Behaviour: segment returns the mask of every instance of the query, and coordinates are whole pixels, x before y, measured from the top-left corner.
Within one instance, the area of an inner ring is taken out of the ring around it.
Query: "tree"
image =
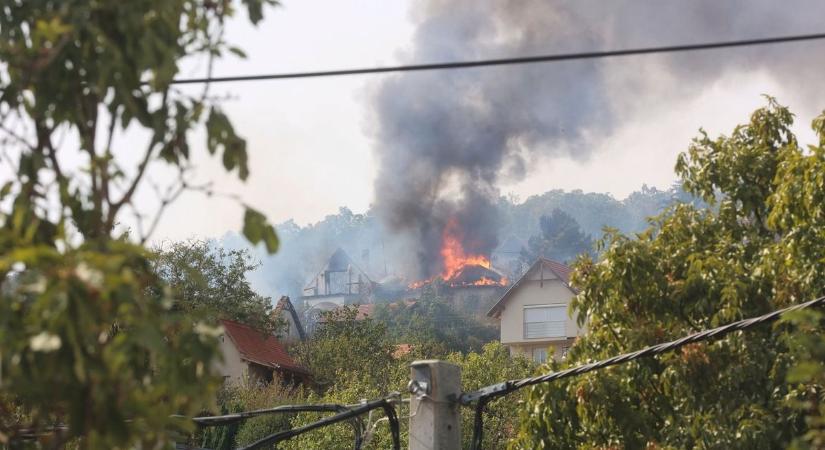
[[[463,354],[458,352],[450,354],[447,360],[460,366],[462,371],[462,391],[473,392],[483,387],[495,384],[505,380],[518,379],[531,376],[538,367],[534,362],[520,355],[511,356],[509,349],[498,342],[491,342],[484,345],[481,351]],[[519,393],[500,402],[494,402],[487,410],[484,426],[482,447],[486,449],[504,449],[509,441],[514,438],[518,428],[518,413],[523,395]],[[469,448],[473,428],[474,412],[471,408],[464,408],[462,412],[463,448]]]
[[[308,341],[297,347],[298,359],[312,374],[315,382],[326,389],[339,385],[343,385],[356,379],[369,385],[379,387],[388,387],[394,360],[393,355],[395,348],[389,337],[386,325],[368,318],[356,321],[357,311],[356,307],[344,307],[338,310],[327,312],[322,315],[322,323]]]
[[[221,318],[232,319],[271,333],[277,332],[284,323],[272,314],[271,298],[261,296],[254,291],[246,278],[246,274],[258,267],[246,250],[226,250],[212,242],[200,240],[191,240],[184,242],[174,242],[168,248],[158,248],[158,256],[155,261],[155,269],[159,275],[174,290],[176,301],[172,309],[187,313],[196,312],[214,322]]]
[[[172,416],[196,412],[210,397],[216,381],[208,372],[217,354],[217,329],[204,322],[169,311],[176,299],[152,270],[152,254],[143,247],[165,209],[185,190],[214,194],[211,185],[193,185],[189,135],[199,127],[205,128],[209,154],[220,154],[225,169],[244,179],[249,175],[246,146],[216,102],[208,96],[208,87],[193,95],[172,86],[181,58],[202,55],[211,61],[232,49],[223,38],[223,26],[239,4],[244,5],[253,24],[261,20],[263,7],[273,0],[209,1],[192,0],[90,1],[33,0],[6,4],[0,11],[0,147],[3,165],[17,176],[0,187],[0,365],[3,371],[0,386],[0,445],[18,445],[23,433],[46,434],[37,444],[58,449],[69,442],[82,448],[156,448],[168,444],[176,431],[189,429],[188,423]],[[146,176],[160,163],[179,175],[169,186],[160,189],[159,207],[150,217],[136,207],[134,197],[146,184]],[[244,204],[244,233],[252,243],[262,242],[273,252],[278,242],[273,228],[259,212]],[[135,215],[131,231],[123,228],[129,212]],[[141,151],[134,144],[143,136],[147,143]]]
[[[548,215],[540,216],[540,234],[529,238],[528,247],[522,251],[522,262],[529,266],[541,256],[563,262],[571,261],[580,254],[589,252],[592,248],[592,244],[590,236],[583,233],[575,219],[560,209],[556,208]]]
[[[686,191],[708,202],[708,209],[680,203],[653,220],[650,228],[633,239],[611,231],[599,243],[604,252],[597,263],[587,255],[578,261],[572,283],[581,291],[573,303],[588,331],[568,352],[569,364],[574,365],[619,354],[819,296],[824,292],[825,236],[822,225],[825,194],[825,131],[822,116],[813,123],[821,142],[803,152],[790,130],[793,115],[770,98],[767,106],[754,112],[748,124],[737,127],[731,135],[712,139],[703,132],[677,161],[676,169]],[[822,427],[822,408],[814,404],[822,395],[821,357],[823,335],[815,320],[806,327],[792,321],[732,335],[717,341],[692,345],[654,359],[645,359],[530,390],[516,447],[569,448],[782,448],[794,441],[801,449],[817,441],[807,428]],[[815,331],[810,340],[800,339],[803,331]]]
[[[378,322],[385,324],[393,341],[399,344],[410,344],[419,351],[419,355],[427,359],[440,358],[451,352],[480,351],[483,345],[496,339],[499,333],[495,326],[488,323],[483,323],[475,318],[461,313],[433,293],[432,287],[425,287],[420,299],[414,303],[408,304],[404,302],[377,305],[371,318]]]

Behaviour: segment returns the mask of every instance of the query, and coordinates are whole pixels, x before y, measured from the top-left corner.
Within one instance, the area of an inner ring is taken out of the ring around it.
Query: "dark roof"
[[[568,266],[559,262],[544,258],[538,258],[517,282],[512,284],[502,296],[491,308],[486,315],[492,318],[499,310],[509,297],[524,281],[533,270],[541,264],[544,268],[549,270],[559,278],[571,291],[576,292],[570,285],[570,276],[573,270]]]
[[[487,279],[497,283],[506,283],[506,279],[498,272],[492,269],[480,265],[472,264],[467,264],[460,269],[453,277],[448,280],[446,280],[449,285],[456,286],[471,285],[483,279]]]
[[[324,270],[336,272],[341,271],[347,271],[348,269],[353,263],[351,259],[347,253],[341,248],[337,248],[334,252],[330,257]]]
[[[305,340],[306,336],[302,325],[299,317],[289,297],[287,296],[282,296],[279,300],[275,308],[275,312],[287,311],[291,316],[296,327],[299,337],[301,341]]]
[[[276,337],[257,330],[241,323],[229,320],[220,320],[224,327],[226,334],[231,340],[243,358],[257,364],[278,369],[307,374],[306,370],[301,367],[290,357]]]

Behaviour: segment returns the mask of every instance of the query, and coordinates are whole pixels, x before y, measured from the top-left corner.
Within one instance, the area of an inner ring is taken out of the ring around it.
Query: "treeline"
[[[261,262],[261,267],[249,276],[256,290],[272,297],[287,294],[296,299],[301,296],[304,285],[323,265],[336,248],[341,247],[365,270],[378,281],[385,276],[402,273],[411,261],[404,238],[385,228],[380,219],[371,209],[360,215],[342,206],[337,214],[329,215],[315,223],[301,226],[290,220],[276,226],[282,243],[279,253],[268,255],[259,249],[251,249],[243,238],[233,233],[228,233],[222,240],[223,247],[236,249],[249,248]],[[562,213],[573,221],[573,227],[590,239],[599,239],[605,227],[614,228],[624,233],[633,233],[646,229],[648,217],[657,215],[668,206],[678,202],[695,203],[700,201],[684,192],[679,184],[665,190],[644,186],[621,201],[608,194],[555,190],[520,201],[515,198],[501,197],[497,203],[502,223],[498,234],[500,244],[512,236],[526,245],[531,240],[546,234],[542,218],[552,218],[555,214]],[[556,258],[571,261],[581,246],[575,246],[575,252],[564,251]]]

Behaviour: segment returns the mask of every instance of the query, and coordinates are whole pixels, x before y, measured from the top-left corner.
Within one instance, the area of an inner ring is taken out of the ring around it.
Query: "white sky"
[[[367,209],[374,198],[373,185],[377,169],[366,121],[369,106],[365,89],[382,75],[235,83],[213,85],[213,94],[232,94],[224,107],[241,135],[249,142],[251,176],[245,184],[223,174],[217,160],[199,164],[199,176],[218,181],[218,190],[237,193],[276,223],[293,217],[300,224],[317,221],[344,205],[359,213]],[[673,169],[677,153],[684,151],[701,126],[712,135],[729,131],[765,102],[759,95],[770,92],[799,115],[798,128],[803,139],[811,137],[807,126],[814,114],[798,104],[809,103],[791,86],[785,86],[763,73],[727,74],[684,103],[629,108],[627,120],[584,161],[563,159],[531,161],[527,179],[501,186],[503,193],[514,193],[523,199],[555,188],[608,192],[621,199],[644,183],[665,189],[675,180]],[[285,0],[285,5],[267,11],[267,17],[256,29],[249,25],[243,11],[228,29],[227,39],[245,50],[249,59],[228,58],[216,65],[215,75],[253,74],[385,65],[403,63],[403,53],[410,48],[414,29],[408,17],[409,1],[363,0],[331,1],[309,0]],[[241,227],[241,210],[232,201],[187,194],[169,210],[154,237],[158,240],[194,237],[217,237]],[[202,137],[196,137],[196,148],[205,156]],[[188,69],[183,76],[203,75]]]

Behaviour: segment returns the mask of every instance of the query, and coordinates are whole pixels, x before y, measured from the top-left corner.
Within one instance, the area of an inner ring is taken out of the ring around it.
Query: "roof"
[[[354,264],[351,259],[347,253],[341,248],[337,248],[328,260],[327,264],[324,269],[324,271],[347,271],[350,265]]]
[[[474,264],[466,264],[446,282],[452,286],[459,286],[472,285],[484,279],[491,281],[497,284],[506,284],[507,280],[502,274],[493,269]]]
[[[371,303],[369,304],[363,304],[355,305],[357,309],[355,320],[363,320],[374,315],[375,309],[378,304]],[[412,299],[407,299],[390,303],[382,303],[387,309],[395,309],[401,307],[408,308],[416,304],[416,300]]]
[[[357,312],[355,320],[362,320],[367,318],[373,315],[376,304],[362,304],[357,306]]]
[[[490,309],[487,314],[488,317],[494,317],[509,298],[522,283],[527,280],[530,273],[540,266],[556,275],[571,291],[576,292],[570,285],[570,279],[573,269],[566,265],[543,257],[537,259],[519,280],[512,284],[502,296]]]
[[[393,353],[393,357],[397,359],[407,355],[413,350],[413,345],[408,343],[400,343],[395,346]]]
[[[299,339],[303,341],[306,337],[305,332],[302,325],[299,317],[289,297],[287,296],[282,296],[279,300],[275,308],[275,312],[279,313],[285,311],[291,316],[296,327]]]
[[[224,327],[226,334],[231,340],[243,358],[251,362],[265,366],[304,374],[309,373],[297,364],[285,350],[276,337],[265,333],[238,322],[227,320],[220,320]]]
[[[343,249],[339,247],[332,254],[327,261],[323,269],[319,272],[308,282],[304,288],[305,291],[312,289],[317,278],[328,272],[332,273],[341,272],[346,272],[351,269],[360,274],[365,278],[364,283],[372,283],[372,281],[365,271],[358,266]]]

